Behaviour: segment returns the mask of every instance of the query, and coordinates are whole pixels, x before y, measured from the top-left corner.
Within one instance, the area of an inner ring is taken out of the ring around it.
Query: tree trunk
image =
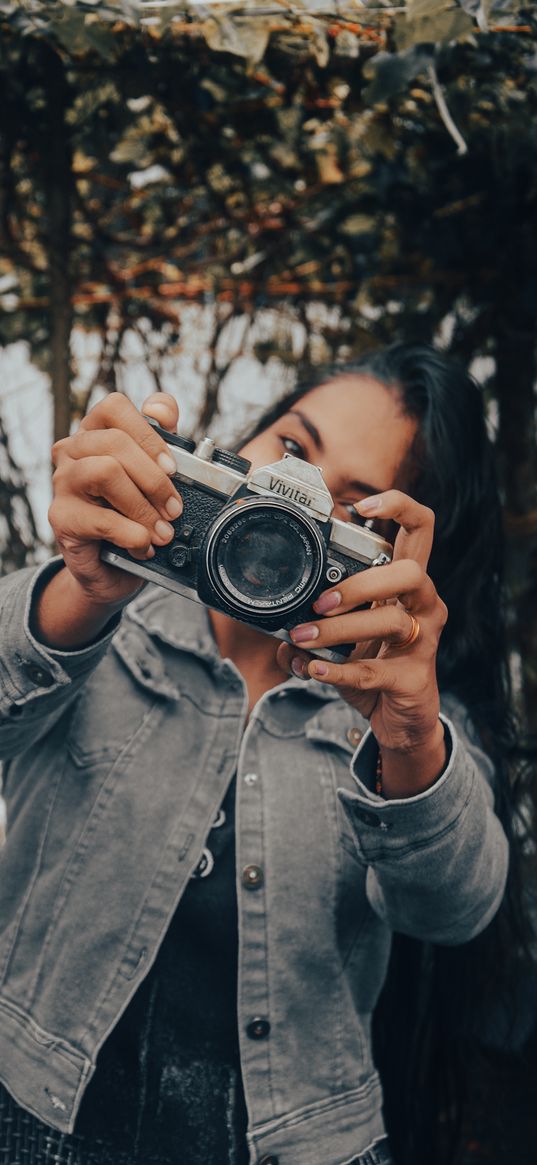
[[[72,200],[72,165],[69,132],[65,117],[68,100],[68,90],[63,63],[58,55],[48,48],[44,52],[44,91],[47,103],[48,140],[41,146],[47,217],[47,247],[49,271],[50,366],[54,408],[54,441],[69,435],[71,419],[70,381],[71,376],[70,355],[70,339],[72,324],[71,280],[70,269]]]
[[[24,475],[13,460],[10,450],[8,436],[0,416],[0,459],[3,471],[0,480],[0,510],[3,520],[0,541],[0,563],[2,572],[7,573],[31,564],[34,560],[33,553],[38,542],[38,535],[27,491],[27,485]]]

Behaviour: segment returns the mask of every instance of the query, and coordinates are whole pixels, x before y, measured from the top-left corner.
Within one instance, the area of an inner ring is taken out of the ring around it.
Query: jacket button
[[[268,1155],[260,1159],[258,1165],[279,1165],[279,1160],[277,1156],[273,1155]]]
[[[242,883],[247,889],[254,890],[262,886],[264,879],[263,870],[258,866],[253,864],[245,866],[242,872]]]
[[[44,687],[51,687],[54,683],[54,678],[50,672],[36,664],[32,663],[27,663],[23,665],[23,670],[30,681],[37,686]]]
[[[246,1033],[249,1038],[254,1039],[262,1039],[267,1037],[270,1031],[270,1024],[268,1020],[262,1017],[255,1017],[246,1025]]]
[[[256,784],[258,780],[258,774],[251,772],[247,772],[244,777],[244,781],[247,786],[252,786]]]
[[[352,746],[357,747],[362,739],[363,735],[362,731],[355,727],[352,727],[347,730],[347,739]]]

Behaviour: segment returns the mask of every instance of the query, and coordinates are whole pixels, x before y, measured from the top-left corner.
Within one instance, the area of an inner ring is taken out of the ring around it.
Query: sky
[[[52,397],[49,377],[32,364],[29,344],[19,342],[0,349],[0,412],[8,435],[11,455],[27,479],[29,496],[40,537],[45,545],[50,545],[51,533],[46,513],[51,500],[51,472],[50,453],[53,437]],[[273,363],[262,367],[249,351],[240,356],[243,327],[236,320],[225,340],[227,350],[220,354],[223,361],[237,354],[221,391],[222,409],[210,433],[221,445],[231,444],[241,430],[281,391],[281,375]],[[206,350],[212,330],[213,321],[208,310],[191,305],[182,314],[182,337],[180,347],[163,354],[161,362],[161,387],[176,396],[180,410],[179,431],[189,433],[195,428],[203,398],[204,374],[209,357]],[[121,352],[122,362],[118,385],[140,409],[145,398],[155,390],[155,384],[147,364],[147,354],[142,339],[133,332],[125,337]],[[75,329],[72,344],[74,369],[73,389],[83,392],[96,378],[101,341],[97,334]],[[92,406],[105,394],[97,385],[91,399]]]

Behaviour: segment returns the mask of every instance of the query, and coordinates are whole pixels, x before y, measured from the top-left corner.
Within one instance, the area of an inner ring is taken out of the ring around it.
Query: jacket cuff
[[[32,629],[35,603],[40,591],[64,565],[62,557],[56,557],[38,569],[30,568],[15,572],[3,579],[0,597],[0,616],[5,629],[0,667],[0,706],[11,715],[15,715],[27,703],[38,695],[43,695],[83,677],[93,669],[105,651],[120,622],[121,613],[114,615],[98,638],[85,648],[68,651],[50,648],[37,639]]]
[[[339,798],[352,826],[359,833],[361,849],[366,857],[379,856],[379,844],[386,852],[399,851],[408,844],[417,849],[421,845],[432,842],[450,829],[465,810],[472,794],[476,771],[471,755],[462,747],[453,724],[444,714],[440,716],[446,733],[449,761],[442,774],[432,786],[412,797],[386,800],[374,792],[374,787],[378,746],[371,729],[367,731],[351,762],[351,770],[356,783],[356,793],[339,789]]]

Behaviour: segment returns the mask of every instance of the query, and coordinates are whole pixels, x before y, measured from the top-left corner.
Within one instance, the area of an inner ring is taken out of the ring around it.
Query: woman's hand
[[[279,665],[305,678],[312,677],[337,687],[343,697],[369,720],[381,751],[384,796],[410,796],[432,784],[445,764],[444,732],[439,717],[439,697],[436,675],[436,655],[440,637],[448,612],[426,572],[432,545],[434,522],[433,512],[401,492],[392,490],[356,504],[363,517],[378,516],[399,523],[392,562],[384,567],[363,570],[322,594],[313,607],[324,618],[295,628],[290,634],[298,649],[282,643],[278,651]],[[351,642],[357,645],[348,662],[337,664],[304,656],[302,652]],[[355,609],[366,603],[372,604],[366,611]]]
[[[49,520],[67,568],[82,590],[85,599],[98,606],[121,605],[143,586],[138,578],[103,562],[100,557],[101,540],[107,540],[127,550],[135,557],[144,560],[154,556],[153,545],[164,546],[174,536],[170,521],[182,512],[182,501],[169,476],[175,472],[175,464],[168,451],[165,442],[123,394],[112,393],[94,407],[83,420],[75,434],[56,443],[51,451],[56,470],[53,477],[54,499],[49,511]],[[142,407],[144,412],[170,431],[177,430],[178,405],[172,395],[159,393],[148,398]]]

